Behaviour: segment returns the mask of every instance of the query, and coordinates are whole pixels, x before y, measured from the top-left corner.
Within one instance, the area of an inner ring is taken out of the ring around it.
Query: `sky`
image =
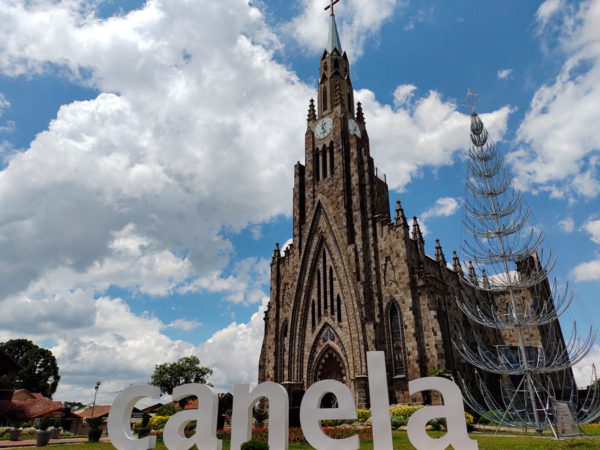
[[[270,260],[276,242],[285,243],[292,235],[293,164],[303,160],[308,102],[315,97],[319,62],[327,38],[327,0],[148,0],[0,0],[0,341],[24,337],[54,352],[62,377],[54,399],[91,403],[96,381],[102,381],[97,403],[110,403],[127,384],[147,384],[155,365],[194,354],[214,371],[211,381],[219,391],[231,391],[234,384],[255,382],[269,288]],[[532,212],[533,225],[545,234],[544,246],[559,257],[554,274],[576,287],[576,302],[560,321],[568,334],[576,320],[580,334],[599,322],[600,254],[600,89],[600,0],[491,0],[476,3],[466,0],[342,0],[335,8],[342,45],[348,54],[356,99],[362,101],[375,165],[387,175],[391,204],[400,199],[408,216],[419,216],[430,256],[438,237],[448,258],[466,237],[462,226],[470,111],[462,105],[468,88],[482,96],[478,110]],[[591,364],[600,362],[599,343],[574,372],[580,385],[589,382]]]

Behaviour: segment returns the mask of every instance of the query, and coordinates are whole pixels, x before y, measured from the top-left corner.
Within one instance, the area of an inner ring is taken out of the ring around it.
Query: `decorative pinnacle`
[[[489,279],[487,275],[486,270],[484,267],[482,270],[482,277],[483,287],[486,288],[490,288],[490,284]]]
[[[314,99],[310,99],[309,106],[307,121],[311,122],[316,120],[316,112],[315,108]]]
[[[439,239],[436,239],[435,253],[436,261],[444,265],[445,267],[446,263],[446,262],[444,254]]]
[[[457,254],[455,250],[453,252],[453,270],[460,275],[464,276],[464,272],[460,263],[460,261]]]
[[[358,102],[357,105],[356,116],[356,120],[360,123],[365,124],[365,121],[362,107],[361,102]]]
[[[482,96],[474,93],[468,87],[468,91],[466,96],[464,100],[463,101],[463,106],[464,106],[471,109],[471,113],[474,114],[476,110],[478,103],[482,100]]]
[[[422,244],[424,241],[420,228],[416,215],[413,218],[413,239],[416,240],[420,241]]]
[[[473,266],[472,261],[469,261],[468,266],[468,272],[469,278],[470,280],[473,285],[477,286],[479,285],[477,275]]]
[[[279,247],[279,243],[277,242],[275,246],[275,247],[273,255],[272,260],[275,261],[279,259],[280,259],[281,255]]]
[[[395,221],[396,225],[402,225],[406,227],[408,225],[407,222],[404,211],[402,207],[401,202],[399,199],[396,203],[395,216]]]

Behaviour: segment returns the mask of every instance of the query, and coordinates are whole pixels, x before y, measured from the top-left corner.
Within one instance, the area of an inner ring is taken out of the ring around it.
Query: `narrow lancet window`
[[[320,172],[319,157],[319,153],[317,152],[315,156],[315,166],[316,180],[319,181],[320,181]]]
[[[311,306],[311,321],[312,327],[314,330],[315,326],[315,304],[313,299]]]
[[[329,268],[329,297],[330,301],[331,313],[333,316],[334,312],[334,296],[333,275],[333,271],[331,265]]]
[[[390,308],[389,316],[390,326],[390,337],[392,349],[393,365],[393,370],[394,376],[398,376],[405,375],[404,346],[403,339],[402,320],[402,316],[395,302],[393,302]]]
[[[337,297],[337,321],[341,323],[341,300],[339,294]]]
[[[330,175],[333,175],[334,173],[334,153],[333,142],[331,142],[329,148],[329,163]]]
[[[282,381],[285,381],[285,365],[286,347],[286,343],[288,331],[288,326],[287,321],[284,324],[281,335],[280,349],[281,353],[280,358],[280,372],[279,376]]]
[[[324,86],[322,92],[322,99],[323,111],[326,111],[328,108],[327,92],[327,88],[328,87]]]
[[[321,319],[321,276],[320,271],[317,271],[317,316],[319,323]]]
[[[324,180],[327,176],[327,153],[325,149],[325,147],[322,152],[322,157],[321,155],[322,163],[322,177]]]
[[[327,268],[326,252],[324,248],[323,251],[322,257],[323,263],[323,292],[324,310],[327,311],[328,302],[327,289],[327,271],[326,266]]]

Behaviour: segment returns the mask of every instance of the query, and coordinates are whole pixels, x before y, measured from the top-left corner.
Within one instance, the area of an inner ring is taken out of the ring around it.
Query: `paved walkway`
[[[0,448],[9,448],[34,447],[36,446],[36,439],[29,439],[27,440],[12,441],[8,440],[0,440]],[[81,437],[83,438],[71,438],[51,439],[48,445],[59,444],[68,444],[87,443],[89,438]],[[109,437],[102,437],[101,440],[103,442],[109,442]]]

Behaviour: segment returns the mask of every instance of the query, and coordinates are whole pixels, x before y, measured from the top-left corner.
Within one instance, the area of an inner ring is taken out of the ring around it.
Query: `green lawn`
[[[516,437],[506,436],[480,436],[475,434],[470,436],[478,441],[480,449],[540,449],[555,448],[596,449],[600,448],[600,439],[580,439],[569,441],[558,442],[546,437],[538,437],[520,436]],[[413,447],[409,442],[406,431],[393,431],[394,449],[412,449]],[[77,450],[109,450],[114,448],[111,444],[105,443],[97,443],[95,444],[77,444]],[[361,442],[360,450],[373,449],[372,441]],[[73,450],[71,445],[52,445],[52,450],[62,449],[69,450]],[[290,445],[289,449],[310,449],[310,446],[294,445]],[[157,450],[167,450],[162,442],[158,442]],[[223,441],[223,449],[229,449],[230,445],[228,441]],[[441,436],[443,432],[438,432],[433,435]]]

